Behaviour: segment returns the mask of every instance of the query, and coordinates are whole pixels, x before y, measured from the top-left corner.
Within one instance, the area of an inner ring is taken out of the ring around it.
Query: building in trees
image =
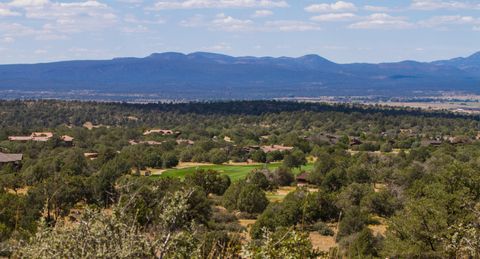
[[[297,185],[300,186],[304,186],[309,184],[310,183],[308,179],[309,179],[309,175],[308,172],[303,172],[296,177]]]
[[[11,164],[15,166],[15,167],[19,167],[23,158],[23,154],[8,154],[0,152],[0,168],[4,166],[4,165]]]
[[[52,138],[53,138],[53,133],[51,132],[34,132],[29,136],[10,136],[7,138],[11,141],[29,141],[46,142]]]

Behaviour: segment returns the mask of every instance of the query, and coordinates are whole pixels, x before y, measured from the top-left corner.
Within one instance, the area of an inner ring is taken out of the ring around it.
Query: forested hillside
[[[265,101],[168,104],[135,104],[47,101],[0,101],[0,255],[16,258],[312,258],[476,258],[480,253],[480,133],[480,118],[449,113],[355,105],[336,105]]]

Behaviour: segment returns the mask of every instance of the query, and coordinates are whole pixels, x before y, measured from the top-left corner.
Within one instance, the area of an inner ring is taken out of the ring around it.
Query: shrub
[[[315,231],[324,236],[334,236],[334,232],[328,225],[321,221],[319,221],[310,226],[309,230]]]
[[[255,170],[251,172],[246,176],[246,182],[250,184],[252,184],[264,190],[270,189],[270,183],[267,178],[261,171]]]
[[[264,211],[269,202],[266,197],[265,192],[255,185],[247,184],[242,188],[238,198],[237,204],[237,208],[241,211],[252,213],[260,213]]]
[[[186,176],[185,181],[187,184],[201,187],[207,195],[210,194],[223,195],[231,183],[230,177],[226,175],[222,175],[218,172],[213,170],[198,170],[191,174]]]

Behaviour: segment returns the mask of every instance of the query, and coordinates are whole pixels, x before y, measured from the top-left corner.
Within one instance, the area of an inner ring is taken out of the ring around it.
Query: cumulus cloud
[[[435,16],[429,19],[418,22],[420,26],[432,28],[445,28],[452,25],[474,25],[474,30],[476,26],[480,26],[480,18],[472,17],[472,16],[450,15],[452,16]]]
[[[0,8],[0,17],[16,16],[20,16],[21,14],[17,12],[15,12],[7,8],[1,7]]]
[[[210,51],[214,51],[223,52],[231,50],[232,48],[229,44],[224,42],[219,42],[221,43],[215,44],[215,45],[202,48],[203,50]]]
[[[252,16],[252,17],[256,18],[272,16],[274,14],[273,11],[269,10],[256,10]]]
[[[349,21],[357,17],[354,13],[330,13],[328,14],[324,14],[312,17],[311,18],[312,21],[321,22],[332,22],[345,21]]]
[[[313,31],[320,30],[321,28],[320,26],[314,23],[292,20],[279,20],[275,21],[269,21],[265,23],[265,25],[264,29],[272,31],[273,30],[287,32],[298,31],[296,32]]]
[[[365,17],[362,21],[349,25],[349,28],[354,29],[403,29],[410,28],[415,25],[411,23],[404,17],[397,17],[384,13],[376,13],[369,16]]]
[[[409,6],[413,9],[420,10],[427,10],[448,9],[480,9],[480,4],[478,3],[474,3],[463,1],[454,1],[432,0],[413,0],[411,6]]]
[[[364,10],[374,12],[386,12],[390,11],[390,8],[389,7],[381,6],[377,6],[367,5],[363,7]]]
[[[343,1],[339,1],[334,3],[328,4],[327,3],[308,5],[310,6],[305,7],[305,11],[310,12],[322,12],[326,13],[333,12],[347,12],[356,11],[357,9],[355,5],[355,4],[348,2]]]
[[[177,0],[170,1],[157,1],[151,9],[157,10],[170,9],[191,9],[214,8],[256,8],[258,7],[265,8],[288,7],[288,3],[283,0],[185,0],[181,1]]]
[[[215,16],[214,20],[210,20],[206,17],[202,15],[197,15],[181,21],[180,25],[184,27],[205,27],[211,30],[219,30],[231,32],[272,32],[276,31],[287,32],[300,31],[298,32],[307,31],[320,30],[321,28],[318,24],[311,22],[296,20],[271,20],[260,23],[256,23],[252,20],[235,18],[231,16],[222,13]]]
[[[180,21],[179,25],[183,27],[196,27],[205,26],[209,23],[204,15],[196,14],[196,15]]]
[[[61,39],[65,39],[67,36],[60,35],[46,28],[41,28],[39,29],[30,27],[19,23],[14,23],[4,22],[0,24],[0,36],[1,34],[5,42],[12,42],[19,38],[30,37],[36,40],[42,40]]]
[[[25,7],[42,6],[50,3],[50,1],[49,0],[14,0],[8,4],[11,6],[18,7]]]
[[[112,26],[116,23],[117,18],[109,6],[101,2],[93,0],[73,2],[61,2],[45,0],[15,0],[7,4],[17,10],[22,11],[27,19],[44,20],[46,21],[42,28],[43,31],[53,32],[52,34],[62,34],[98,30]],[[39,35],[38,38],[45,39],[54,39],[63,38],[66,36],[54,37],[46,37],[51,34]]]
[[[243,20],[235,18],[231,16],[226,15],[223,13],[217,15],[215,19],[211,22],[211,28],[226,31],[244,31],[251,30],[252,28],[253,21],[249,20]]]

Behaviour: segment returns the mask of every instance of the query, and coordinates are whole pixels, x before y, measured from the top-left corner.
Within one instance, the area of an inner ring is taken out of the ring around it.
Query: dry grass
[[[289,186],[288,186],[279,187],[279,188],[273,192],[267,192],[267,198],[268,198],[270,202],[282,202],[286,195],[287,195],[291,192],[295,191],[297,187]]]
[[[15,191],[11,189],[7,189],[7,192],[11,194],[22,195],[27,195],[28,191],[30,187],[28,186],[24,186],[26,187],[19,188],[15,193]]]
[[[381,225],[370,225],[369,228],[373,233],[375,235],[380,235],[385,236],[385,234],[387,230],[387,225],[383,224],[379,224]]]
[[[89,130],[96,129],[94,128],[99,128],[103,127],[110,128],[110,126],[100,125],[95,125],[91,122],[85,122],[83,125],[83,127],[87,128]]]
[[[385,236],[385,234],[387,230],[387,223],[385,219],[381,217],[374,217],[374,219],[380,222],[380,224],[374,225],[370,225],[368,226],[371,231],[372,229],[373,234],[376,235],[380,235]]]
[[[318,249],[318,250],[323,252],[327,252],[332,248],[337,246],[334,236],[323,236],[318,233],[319,232],[310,232],[309,235],[313,248]]]
[[[159,169],[151,168],[147,168],[147,170],[142,170],[141,172],[142,176],[143,174],[144,176],[147,171],[150,171],[150,175],[160,175],[164,172],[168,170],[164,169]]]

